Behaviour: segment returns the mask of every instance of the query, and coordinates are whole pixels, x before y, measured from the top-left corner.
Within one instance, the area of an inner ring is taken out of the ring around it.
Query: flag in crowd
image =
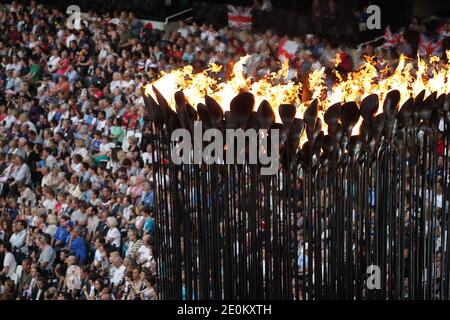
[[[384,38],[385,42],[383,46],[384,48],[388,48],[397,46],[400,42],[401,38],[403,34],[403,30],[397,33],[391,31],[390,27],[388,25],[385,30]]]
[[[292,60],[295,56],[295,54],[299,46],[300,45],[296,42],[287,38],[284,38],[280,43],[278,49],[278,58],[282,61],[285,59]]]
[[[251,29],[252,25],[252,8],[250,7],[244,7],[240,6],[228,5],[228,21],[229,27],[237,29],[246,30],[247,30]]]
[[[420,56],[424,57],[429,56],[438,56],[442,55],[443,49],[443,42],[444,38],[441,34],[437,34],[433,36],[428,35],[424,34],[421,34],[419,40],[419,48],[418,48]]]

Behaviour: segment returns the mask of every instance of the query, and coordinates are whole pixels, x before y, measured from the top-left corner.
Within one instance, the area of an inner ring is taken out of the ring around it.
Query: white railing
[[[184,10],[180,12],[174,14],[170,16],[166,17],[165,22],[165,24],[168,24],[170,19],[171,19],[184,14],[188,12],[193,11],[193,8],[189,8],[189,9]],[[192,17],[187,18],[190,19],[192,19]]]
[[[357,46],[358,50],[360,50],[363,46],[371,43],[376,42],[384,38],[384,35],[380,36],[374,39],[361,43]]]

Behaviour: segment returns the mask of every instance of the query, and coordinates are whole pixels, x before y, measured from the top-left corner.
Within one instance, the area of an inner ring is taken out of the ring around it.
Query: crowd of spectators
[[[138,20],[132,12],[109,13],[102,16],[90,11],[78,30],[67,28],[67,17],[62,11],[45,7],[33,1],[26,5],[13,1],[11,6],[0,5],[0,299],[84,299],[89,300],[130,299],[157,300],[157,259],[155,249],[155,226],[153,211],[156,204],[153,168],[154,154],[148,139],[142,87],[155,79],[159,73],[189,65],[200,71],[211,62],[223,65],[222,79],[230,77],[233,64],[243,55],[252,54],[252,66],[248,68],[249,76],[261,77],[280,68],[280,46],[287,38],[268,31],[262,34],[232,30],[226,27],[218,29],[211,25],[180,22],[179,28],[164,38],[154,32],[151,24]],[[352,59],[349,53],[333,39],[325,39],[315,35],[301,35],[292,39],[299,47],[290,59],[289,80],[304,81],[311,70],[323,67],[336,68],[335,54],[341,53],[339,68],[345,72],[357,67],[360,59]],[[377,51],[369,43],[360,54],[376,55],[380,66],[386,59],[394,63],[397,53],[416,54],[399,46]],[[447,36],[450,28],[445,24]]]
[[[139,41],[143,24],[130,13],[122,13],[116,17],[92,17],[80,31],[67,30],[65,13],[45,8],[32,1],[28,7],[14,2],[10,7],[0,6],[0,84],[1,88],[0,123],[0,299],[104,299],[156,299],[156,266],[154,244],[152,161],[151,147],[144,142],[142,86],[152,78],[151,69],[158,70],[157,60],[151,61],[148,49]],[[151,49],[152,57],[162,58],[156,47]]]

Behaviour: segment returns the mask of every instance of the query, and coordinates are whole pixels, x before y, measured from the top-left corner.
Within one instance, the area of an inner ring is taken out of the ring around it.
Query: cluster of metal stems
[[[442,299],[450,297],[449,181],[449,119],[450,95],[434,93],[426,97],[424,92],[400,105],[400,92],[395,90],[388,93],[383,101],[382,112],[377,114],[380,102],[377,95],[369,95],[359,104],[351,102],[333,104],[324,112],[323,121],[317,116],[321,107],[317,99],[310,103],[301,119],[297,118],[294,105],[279,105],[278,110],[282,123],[276,123],[274,111],[266,100],[256,107],[252,93],[240,93],[231,101],[230,110],[225,112],[217,102],[208,97],[194,109],[180,91],[175,94],[176,110],[171,109],[163,96],[154,88],[155,98],[144,96],[152,137],[151,141],[155,154],[153,168],[155,186],[156,252],[158,260],[158,284],[161,299]],[[192,131],[195,120],[202,120],[204,129],[216,128],[224,132],[228,128],[263,128],[280,130],[280,170],[271,177],[260,175],[260,165],[216,164],[188,164],[176,165],[170,160],[171,132],[180,127]],[[377,265],[380,269],[380,289],[369,289],[367,283],[370,277],[367,271],[370,265]],[[437,150],[440,137],[444,144],[443,163],[439,163]],[[352,128],[363,118],[358,135],[352,135]],[[443,197],[442,209],[435,204],[441,188]],[[301,145],[301,138],[305,133],[308,140]]]

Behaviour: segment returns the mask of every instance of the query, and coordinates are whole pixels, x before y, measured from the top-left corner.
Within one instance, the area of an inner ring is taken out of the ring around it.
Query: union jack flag
[[[440,34],[435,35],[437,36],[431,37],[424,34],[421,34],[419,41],[419,54],[421,57],[430,56],[441,56],[443,52],[443,41],[444,37]]]
[[[228,23],[229,27],[238,29],[245,30],[251,29],[252,25],[252,8],[250,7],[244,7],[238,6],[228,5]]]
[[[394,33],[392,32],[389,27],[386,27],[384,37],[385,42],[383,45],[384,48],[388,48],[396,46],[400,43],[400,39],[403,33],[404,32]]]

